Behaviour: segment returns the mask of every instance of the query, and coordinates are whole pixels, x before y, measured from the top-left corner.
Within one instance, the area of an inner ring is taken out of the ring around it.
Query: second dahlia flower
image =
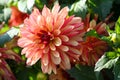
[[[98,15],[96,15],[93,17],[95,18],[90,21],[90,14],[87,14],[85,19],[84,20],[84,27],[85,25],[84,29],[86,33],[87,32],[91,30],[95,30],[99,35],[104,35],[108,36],[108,31],[107,33],[106,26],[107,26],[106,22],[100,21],[102,22],[97,23],[98,17]]]
[[[14,26],[18,26],[18,25],[22,24],[25,18],[28,17],[28,14],[20,12],[17,7],[13,6],[11,7],[12,11],[10,18],[9,23],[8,23],[10,27]]]
[[[29,17],[30,18],[25,19],[24,23],[24,27],[21,27],[20,31],[21,37],[18,41],[18,45],[23,48],[22,53],[23,54],[25,54],[25,56],[27,59],[27,65],[31,65],[35,64],[38,60],[41,60],[41,67],[43,72],[45,73],[49,73],[49,74],[53,71],[55,74],[56,72],[57,65],[64,69],[71,69],[70,60],[75,60],[79,58],[80,51],[78,50],[79,48],[79,42],[83,41],[82,40],[83,32],[82,34],[83,24],[80,17],[76,17],[72,16],[68,17],[68,7],[64,7],[64,8],[60,10],[60,6],[57,4],[51,9],[53,10],[48,9],[45,5],[44,7],[41,13],[40,13],[38,9],[34,8],[33,12],[32,13]]]
[[[85,38],[87,39],[85,41],[80,43],[80,44],[82,47],[81,46],[80,50],[82,53],[80,57],[80,63],[91,66],[94,66],[97,61],[105,52],[106,50],[107,52],[108,47],[107,43],[104,41],[100,39],[93,36],[89,36]]]

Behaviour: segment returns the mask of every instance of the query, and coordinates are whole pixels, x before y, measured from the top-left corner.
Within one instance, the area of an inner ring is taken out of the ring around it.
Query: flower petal
[[[53,42],[56,46],[60,46],[62,43],[61,39],[58,37],[56,37]]]
[[[55,45],[51,42],[49,45],[51,50],[55,51],[56,49]]]
[[[25,47],[33,43],[32,41],[26,38],[20,38],[18,41],[18,45],[22,47]]]
[[[46,66],[50,63],[49,62],[48,54],[44,54],[42,57],[42,64]]]

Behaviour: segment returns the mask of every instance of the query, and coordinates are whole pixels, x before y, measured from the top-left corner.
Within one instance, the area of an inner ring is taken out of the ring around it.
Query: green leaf
[[[10,1],[8,0],[0,0],[0,5],[4,6],[5,5]]]
[[[118,34],[120,34],[120,17],[119,17],[115,25],[115,32]]]
[[[2,34],[8,31],[10,28],[6,23],[0,30],[0,34]]]
[[[18,34],[19,30],[20,29],[15,28],[11,28],[9,31],[4,34],[0,36],[0,46],[2,46],[7,42],[11,40],[14,36]]]
[[[112,6],[114,0],[88,0],[88,4],[87,2],[89,8],[92,12],[93,13],[98,13],[101,19],[105,19],[108,14],[110,13],[110,8],[111,10]]]
[[[115,52],[110,51],[112,52],[107,52],[106,56],[110,59],[114,59],[118,57],[117,53]]]
[[[95,30],[91,30],[84,35],[86,36],[93,36],[98,37],[98,35],[96,31]]]
[[[32,10],[34,3],[35,5],[35,0],[27,0],[27,8],[30,12]]]
[[[94,68],[92,67],[79,65],[76,65],[76,66],[72,68],[72,69],[67,71],[70,75],[72,77],[76,79],[74,80],[96,80],[96,78],[94,72]],[[89,74],[89,75],[88,76],[88,74]]]
[[[18,3],[18,9],[22,12],[28,13],[27,12],[27,0],[20,0]]]
[[[43,8],[46,3],[47,5],[47,0],[35,0],[35,3],[38,8],[41,9]]]
[[[77,2],[73,3],[70,9],[70,15],[76,14],[74,15],[79,16],[83,18],[85,17],[87,11],[87,7],[86,2],[88,0],[80,0]]]
[[[26,12],[31,12],[35,2],[35,0],[20,0],[18,3],[18,8],[21,12],[28,13]]]
[[[0,10],[0,22],[4,21],[7,22],[10,17],[11,13],[11,8],[4,8]]]
[[[11,12],[11,8],[4,8],[4,20],[7,21],[8,21],[9,17],[10,19]]]
[[[94,70],[96,74],[97,80],[100,80],[100,71],[103,69],[109,69],[113,67],[114,66],[118,59],[118,57],[113,59],[108,59],[110,58],[106,56],[107,54],[107,53],[103,55],[98,61],[95,65],[95,69]]]
[[[113,69],[114,76],[114,80],[120,80],[120,60],[118,60],[115,65]]]

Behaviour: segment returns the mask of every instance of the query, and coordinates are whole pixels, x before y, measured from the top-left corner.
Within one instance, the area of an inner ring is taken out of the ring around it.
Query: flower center
[[[38,33],[37,34],[43,43],[48,44],[50,41],[51,37],[50,33],[42,30],[43,31],[41,31]]]

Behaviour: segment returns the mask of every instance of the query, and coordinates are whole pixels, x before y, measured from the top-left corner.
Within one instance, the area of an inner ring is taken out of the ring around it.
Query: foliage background
[[[109,45],[109,50],[103,54],[103,55],[98,61],[95,66],[88,66],[77,64],[70,70],[66,71],[59,70],[59,74],[57,78],[58,79],[54,79],[56,75],[52,74],[51,75],[45,74],[42,73],[39,62],[33,66],[29,67],[25,65],[25,62],[18,64],[14,61],[12,60],[6,60],[15,76],[17,80],[49,80],[47,79],[54,80],[52,79],[57,80],[120,80],[120,36],[120,17],[119,19],[120,12],[120,8],[119,10],[120,4],[120,0],[0,0],[0,43],[0,47],[4,49],[5,45],[11,49],[19,55],[22,59],[22,60],[26,60],[25,57],[20,55],[21,50],[22,49],[17,46],[14,46],[15,44],[14,40],[16,36],[17,36],[19,32],[19,28],[16,26],[12,26],[11,28],[8,24],[11,14],[12,10],[11,11],[11,6],[15,6],[18,7],[19,11],[29,14],[32,12],[33,7],[38,7],[41,11],[44,5],[45,5],[51,9],[54,4],[54,3],[58,2],[62,7],[67,6],[69,7],[70,11],[69,10],[69,15],[73,15],[82,17],[83,19],[85,18],[87,13],[90,13],[91,15],[91,20],[94,16],[94,14],[98,14],[99,15],[98,22],[103,21],[107,18],[107,16],[113,13],[113,15],[109,18],[109,22],[113,22],[115,23],[114,27],[110,28],[108,24],[107,29],[108,33],[109,31],[109,36],[104,36],[100,37],[101,39],[106,41]],[[89,35],[93,35],[94,37],[94,33],[88,33]],[[53,79],[50,78],[52,77]]]

